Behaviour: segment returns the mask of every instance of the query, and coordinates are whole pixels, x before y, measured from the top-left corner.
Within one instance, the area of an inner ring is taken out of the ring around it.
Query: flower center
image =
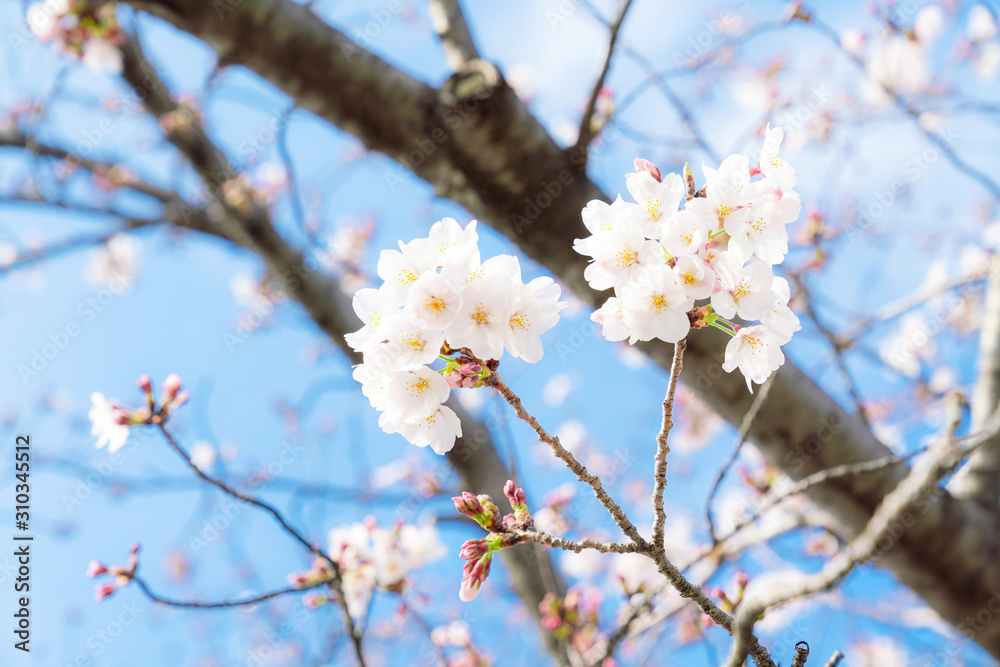
[[[407,285],[416,281],[419,277],[416,273],[408,269],[404,269],[399,272],[398,276],[399,282],[403,285]]]
[[[616,266],[619,268],[625,268],[636,262],[637,254],[627,249],[624,250],[620,251],[615,255],[616,259]]]
[[[518,327],[524,330],[528,330],[530,326],[530,320],[526,314],[519,314],[510,318],[509,325],[511,329],[518,328]]]
[[[653,308],[657,313],[661,313],[667,309],[667,305],[665,297],[661,293],[653,296],[652,302]]]
[[[445,307],[443,300],[438,297],[430,296],[425,299],[425,309],[434,314],[441,312]]]
[[[402,337],[401,345],[417,350],[422,350],[425,344],[424,340],[417,334],[407,334]]]
[[[418,397],[427,389],[428,383],[427,379],[421,379],[415,382],[409,383],[410,395],[415,398]]]
[[[659,218],[660,203],[658,199],[647,195],[645,209],[653,220],[655,220]]]
[[[485,324],[489,323],[493,315],[490,311],[488,311],[483,303],[480,303],[475,311],[472,315],[472,318],[479,324]]]

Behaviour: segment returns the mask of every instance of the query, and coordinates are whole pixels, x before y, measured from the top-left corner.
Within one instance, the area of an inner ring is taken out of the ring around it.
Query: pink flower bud
[[[137,385],[148,395],[152,393],[152,388],[151,381],[148,375],[142,375],[137,381]]]
[[[299,572],[295,572],[288,575],[286,579],[290,585],[297,587],[301,587],[305,585],[309,577],[308,573]]]
[[[460,600],[467,602],[473,600],[477,595],[481,586],[481,582],[478,580],[467,578],[462,580],[459,594]]]
[[[463,545],[459,556],[467,560],[473,560],[478,559],[489,553],[490,549],[485,540],[481,539],[467,540]]]
[[[649,173],[657,182],[661,182],[661,173],[658,167],[648,160],[641,158],[636,158],[634,162],[634,167],[637,173],[645,171]]]
[[[133,422],[133,415],[125,410],[116,409],[114,413],[114,422],[119,425],[131,425]]]
[[[304,604],[309,607],[314,609],[329,601],[329,599],[321,594],[314,593],[310,593],[303,597]]]
[[[558,628],[562,623],[561,619],[555,616],[546,616],[541,620],[541,624],[543,628],[550,630],[554,630]]]
[[[98,585],[95,589],[95,600],[99,602],[108,597],[113,593],[116,589],[115,585],[111,584],[106,584],[102,585]]]
[[[170,374],[164,381],[162,385],[163,394],[161,399],[163,403],[170,403],[177,397],[182,385],[182,381],[178,375],[174,374]]]
[[[87,576],[91,578],[104,574],[108,572],[108,568],[102,564],[97,561],[91,561],[88,568],[87,572]]]
[[[744,572],[739,572],[736,576],[736,581],[737,585],[741,590],[745,589],[748,583],[748,575]]]
[[[186,403],[190,396],[189,392],[186,391],[179,394],[174,402],[172,407],[175,409]]]

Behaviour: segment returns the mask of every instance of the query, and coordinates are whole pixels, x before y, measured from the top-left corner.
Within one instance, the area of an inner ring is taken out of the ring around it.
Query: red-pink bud
[[[152,393],[152,388],[151,381],[148,375],[142,375],[137,381],[137,385],[148,395]]]
[[[562,623],[561,619],[555,616],[546,616],[541,620],[541,624],[543,628],[550,630],[554,630],[558,628]]]
[[[469,560],[479,559],[490,551],[489,547],[484,539],[478,539],[474,540],[467,540],[463,545],[460,553],[460,557]]]
[[[108,572],[108,568],[102,564],[97,561],[91,561],[88,568],[87,572],[87,576],[92,578]]]
[[[637,173],[645,171],[649,173],[657,182],[661,182],[661,173],[658,167],[654,163],[642,158],[636,158],[634,162],[634,167]]]
[[[98,585],[95,589],[95,600],[99,602],[111,595],[116,589],[115,584],[106,584],[102,585]]]
[[[178,375],[174,374],[170,374],[164,381],[162,385],[163,395],[161,399],[163,403],[170,403],[177,397],[182,385],[182,381]]]

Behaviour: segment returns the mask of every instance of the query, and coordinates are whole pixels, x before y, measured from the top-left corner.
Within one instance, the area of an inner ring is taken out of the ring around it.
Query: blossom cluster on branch
[[[363,522],[336,528],[329,535],[330,556],[340,567],[342,574],[342,589],[349,613],[356,617],[364,617],[372,592],[377,588],[401,594],[407,586],[407,575],[414,570],[444,556],[444,549],[436,529],[432,524],[422,525],[398,524],[390,529],[378,527],[372,517]],[[294,587],[305,588],[334,579],[329,563],[317,557],[310,570],[289,575],[288,580]],[[332,600],[321,594],[310,594],[305,597],[306,604],[315,607]]]
[[[96,71],[122,72],[123,63],[119,46],[125,42],[125,35],[115,18],[115,4],[103,4],[98,6],[79,0],[46,0],[29,6],[26,19],[33,33],[42,41],[53,41],[61,51],[82,59],[87,66]]]
[[[410,442],[421,447],[430,445],[440,455],[450,450],[462,430],[457,415],[444,404],[453,388],[478,387],[491,373],[476,360],[498,361],[505,352],[534,364],[544,355],[540,336],[554,326],[565,303],[559,301],[561,289],[550,277],[541,277],[524,284],[518,259],[510,255],[500,255],[481,261],[475,220],[463,229],[454,219],[446,218],[432,225],[429,235],[381,252],[376,269],[383,283],[379,288],[363,288],[356,293],[352,305],[365,326],[345,337],[353,349],[363,354],[363,362],[354,369],[354,377],[361,383],[363,393],[381,414],[379,425],[387,433],[400,433]],[[434,370],[431,365],[443,360],[445,367]]]
[[[706,185],[696,193],[693,176],[686,165],[684,177],[674,173],[663,176],[656,166],[643,158],[635,161],[636,172],[626,175],[627,188],[635,202],[625,201],[620,194],[612,204],[594,199],[582,210],[583,222],[592,235],[575,241],[574,250],[593,259],[584,272],[589,285],[597,291],[613,289],[615,294],[592,317],[607,340],[636,342],[660,339],[673,344],[686,337],[691,328],[714,326],[733,336],[726,350],[723,367],[728,373],[738,367],[752,392],[751,381],[760,384],[785,361],[781,348],[801,326],[787,305],[791,293],[786,279],[774,276],[773,266],[782,262],[789,248],[786,225],[797,220],[801,207],[794,169],[778,155],[783,130],[768,126],[758,161],[752,166],[747,155],[730,155],[717,170],[703,165]],[[759,321],[751,326],[741,326],[728,320],[737,316],[744,321]],[[710,301],[697,309],[698,300]]]
[[[130,426],[164,422],[173,410],[177,409],[189,399],[188,391],[182,391],[182,379],[175,374],[171,374],[163,381],[159,403],[153,396],[152,383],[149,377],[143,374],[137,381],[137,385],[144,393],[146,400],[145,407],[131,410],[121,407],[113,400],[109,401],[101,392],[95,392],[91,395],[92,407],[88,414],[92,424],[92,435],[96,436],[95,448],[100,449],[107,445],[109,453],[113,453],[125,445],[128,439]]]

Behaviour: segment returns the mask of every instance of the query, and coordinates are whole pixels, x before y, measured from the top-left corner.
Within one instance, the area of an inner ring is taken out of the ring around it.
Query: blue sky
[[[377,415],[353,386],[344,360],[294,303],[279,305],[276,320],[230,351],[225,342],[241,311],[228,285],[235,274],[261,275],[260,262],[215,240],[157,229],[142,232],[139,275],[130,290],[109,296],[83,278],[91,250],[67,253],[34,270],[0,276],[2,438],[30,432],[33,445],[33,652],[28,660],[3,647],[3,665],[70,665],[81,656],[97,665],[210,665],[247,665],[268,645],[309,665],[318,660],[339,620],[329,608],[305,613],[297,596],[251,611],[193,613],[155,607],[131,587],[96,605],[85,572],[90,559],[124,563],[130,544],[141,543],[141,569],[157,591],[174,598],[219,599],[280,587],[289,571],[309,566],[306,554],[262,516],[243,508],[219,538],[195,553],[192,540],[225,511],[220,494],[197,484],[155,431],[133,439],[105,477],[109,455],[93,449],[86,414],[94,390],[137,405],[136,377],[146,372],[159,382],[172,371],[182,376],[193,398],[178,414],[175,430],[187,449],[198,440],[239,453],[214,471],[237,476],[273,463],[290,441],[296,454],[280,478],[356,489],[375,468],[406,457],[440,475],[450,491],[457,483],[442,460],[378,429]],[[648,482],[666,374],[650,364],[630,369],[612,345],[593,335],[586,309],[575,309],[544,340],[549,353],[538,366],[505,359],[504,377],[552,431],[574,420],[586,425],[588,449],[636,461],[610,486],[641,525],[651,520],[647,492],[634,492],[634,481]],[[915,289],[929,261],[953,258],[983,232],[977,211],[985,193],[938,159],[884,223],[889,233],[878,242],[850,244],[813,281],[823,316],[836,325]],[[548,1],[510,5],[470,3],[470,22],[483,54],[509,72],[522,62],[532,66],[532,109],[553,132],[575,119],[602,59],[606,31],[579,5]],[[388,191],[389,159],[375,155],[349,164],[357,140],[298,110],[289,127],[290,148],[305,189],[323,196],[322,231],[328,234],[341,218],[378,217],[368,256],[371,267],[379,250],[423,233],[442,216],[471,217],[415,179]],[[862,119],[856,130],[836,135],[835,146],[810,146],[794,155],[803,200],[846,212],[870,203],[927,145],[907,122]],[[98,157],[123,159],[150,181],[192,184],[171,152],[151,144],[157,129],[149,117],[116,117],[111,131],[101,131],[96,103],[125,96],[121,83],[70,64],[55,106],[37,128],[39,138],[68,147],[91,143]],[[461,617],[472,625],[476,642],[505,664],[528,664],[538,650],[536,633],[508,592],[499,566],[475,603],[460,604],[458,546],[476,533],[462,524],[439,523],[450,556],[418,573],[416,592],[430,597],[423,613],[434,626]],[[848,649],[858,637],[889,635],[919,655],[948,641],[930,630],[908,630],[893,623],[893,611],[915,603],[885,572],[865,568],[849,578],[836,602],[816,605],[799,620],[817,657]],[[272,121],[289,107],[289,99],[243,69],[226,71],[204,110],[211,135],[234,159],[277,160]],[[803,28],[756,38],[736,69],[767,62],[778,53],[801,53],[781,79],[792,99],[806,98],[810,86],[828,84],[840,95],[858,78],[850,63]],[[422,79],[437,85],[449,74],[421,2],[409,4],[414,13],[394,15],[367,46]],[[756,152],[760,142],[746,131],[761,119],[734,104],[730,87],[680,79],[675,90],[698,107],[698,121],[717,153]],[[141,26],[149,55],[177,94],[198,94],[215,61],[205,45],[156,21],[124,15],[127,24]],[[666,67],[690,37],[712,30],[706,15],[639,1],[622,39]],[[263,489],[309,537],[322,542],[331,528],[372,515],[389,524],[409,490],[395,487],[381,503],[292,498],[276,484]],[[707,488],[735,434],[726,427],[706,450],[673,453],[667,496],[672,521],[689,518],[700,532]],[[67,63],[46,46],[7,39],[1,50],[0,107],[43,98]],[[29,204],[0,206],[0,239],[23,248],[105,231],[107,221]],[[572,478],[553,461],[542,460],[529,430],[489,397],[480,409],[510,424],[494,434],[516,459],[531,500]],[[698,150],[680,151],[626,139],[602,149],[589,174],[613,195],[638,153],[669,171],[711,160]],[[822,341],[809,326],[789,347],[788,355],[847,406],[847,395]],[[789,564],[813,570],[821,560],[800,557],[802,538],[795,534],[750,554],[741,565],[752,575]],[[963,117],[957,131],[963,156],[984,168],[995,164],[996,125]],[[673,114],[653,91],[623,115],[629,126],[681,137]],[[861,357],[852,367],[866,396],[899,395],[908,383]],[[319,2],[320,15],[351,33],[377,19],[380,2],[351,7]],[[712,633],[709,644],[680,648],[664,664],[709,664],[729,646],[722,632]],[[74,324],[80,329],[37,376],[22,380],[19,368]],[[835,28],[873,24],[862,3],[839,3],[820,12]],[[948,344],[947,360],[965,384],[974,379],[973,339]],[[15,151],[0,151],[0,187],[7,191],[25,175],[26,161]],[[623,93],[642,81],[643,72],[620,56],[609,83]],[[590,502],[581,518],[593,535],[615,538],[613,524]],[[22,25],[21,2],[0,2],[0,22],[7,37]],[[546,383],[564,373],[575,388],[562,403],[546,403]],[[195,563],[186,581],[170,579],[163,564],[177,551]],[[374,613],[373,639],[393,623],[395,603],[382,597]],[[447,497],[419,502],[419,519],[453,516]],[[951,53],[935,53],[935,69],[956,86],[975,84],[963,74],[952,76]],[[487,228],[481,242],[484,256],[516,250]],[[903,449],[919,445],[929,426],[903,421]],[[277,209],[278,226],[296,243],[301,243],[286,202]],[[303,408],[296,434],[281,415],[279,400]],[[780,14],[782,2],[758,2],[749,14],[766,20]],[[975,646],[963,646],[964,665],[991,664]],[[605,620],[611,619],[621,599],[606,582]],[[8,619],[13,602],[5,572],[0,607]],[[8,472],[0,489],[0,506],[9,507],[13,493]],[[973,90],[980,99],[997,99],[996,83]],[[525,640],[513,647],[499,627],[508,625]],[[103,635],[134,615],[119,637],[105,643]],[[117,197],[114,202],[142,214],[141,202]],[[553,353],[562,342],[578,350],[564,359]],[[408,664],[406,655],[391,652],[385,664]],[[84,197],[86,184],[76,180],[67,192]],[[349,660],[343,643],[328,664]],[[526,278],[544,270],[524,260]],[[723,11],[746,3],[716,3]]]

